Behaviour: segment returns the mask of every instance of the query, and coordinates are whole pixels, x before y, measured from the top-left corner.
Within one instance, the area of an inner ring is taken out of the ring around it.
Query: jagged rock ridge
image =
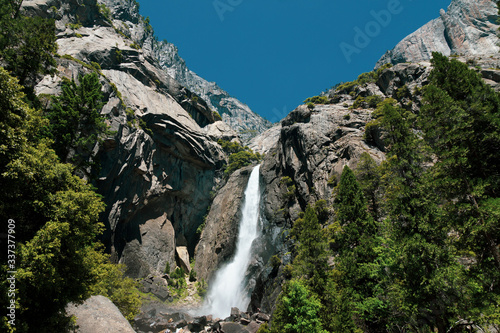
[[[419,62],[431,59],[433,52],[439,52],[448,56],[454,54],[468,56],[494,54],[500,52],[499,40],[497,33],[499,26],[497,22],[498,16],[498,9],[495,1],[489,0],[453,0],[446,11],[441,9],[439,18],[433,20],[405,38],[397,44],[395,48],[383,55],[376,65],[377,68],[387,63]]]
[[[255,113],[245,104],[233,97],[219,87],[216,83],[207,81],[189,69],[187,67],[184,60],[179,56],[177,47],[170,43],[163,41],[156,45],[153,52],[160,64],[167,72],[171,76],[205,100],[209,106],[218,112],[226,123],[230,125],[232,129],[236,130],[244,142],[271,127],[271,123]]]

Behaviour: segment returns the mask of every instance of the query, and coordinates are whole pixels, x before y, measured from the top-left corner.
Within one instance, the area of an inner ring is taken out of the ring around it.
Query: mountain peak
[[[391,50],[385,53],[374,67],[378,68],[387,63],[419,62],[431,59],[433,52],[439,52],[448,56],[453,54],[470,56],[488,54],[497,54],[500,50],[498,44],[499,40],[497,33],[499,26],[497,22],[498,12],[496,1],[488,0],[452,0],[447,10],[441,9],[439,17],[431,21],[406,37]]]

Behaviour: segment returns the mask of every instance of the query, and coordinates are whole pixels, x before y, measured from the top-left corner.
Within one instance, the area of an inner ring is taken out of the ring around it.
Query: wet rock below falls
[[[176,312],[160,311],[153,309],[146,313],[142,313],[135,318],[134,330],[139,333],[163,333],[172,332],[193,333],[256,333],[262,323],[269,321],[269,315],[260,312],[256,313],[241,312],[238,308],[232,308],[231,315],[225,319],[215,318],[211,315],[194,317],[189,314],[181,312]]]

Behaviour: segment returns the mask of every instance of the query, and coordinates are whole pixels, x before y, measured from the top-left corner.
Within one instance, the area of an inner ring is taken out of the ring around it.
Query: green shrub
[[[134,41],[131,45],[130,43],[130,47],[135,49],[138,50],[141,48],[140,45],[135,42]]]
[[[292,183],[293,182],[291,178],[289,176],[285,176],[280,179],[280,184],[283,184],[288,185]]]
[[[356,80],[338,85],[335,91],[339,93],[349,94],[355,97],[355,87],[363,85],[370,83],[375,83],[378,79],[381,73],[387,68],[393,67],[391,64],[387,64],[374,71],[360,74]]]
[[[148,127],[146,122],[141,118],[139,120],[139,125],[142,130],[151,136],[153,135],[153,131]]]
[[[91,66],[97,71],[97,70],[101,70],[101,67],[99,63],[95,62],[91,62]]]
[[[273,269],[277,269],[281,265],[281,261],[279,257],[276,255],[275,255],[271,257],[270,262],[271,267],[273,267]]]
[[[123,60],[123,55],[121,50],[120,49],[116,49],[115,52],[115,58],[118,63],[121,63]]]
[[[82,25],[79,21],[78,23],[68,23],[66,26],[73,30],[74,30],[78,29],[82,27]]]
[[[217,111],[213,111],[212,113],[215,120],[216,121],[222,121],[222,117],[221,116]]]
[[[367,96],[366,101],[367,107],[372,108],[376,108],[379,103],[383,101],[383,98],[380,96],[377,95]]]
[[[126,112],[127,119],[133,119],[135,118],[135,114],[134,110],[130,108],[126,108],[125,112]]]
[[[330,102],[327,96],[314,96],[306,99],[304,102],[306,104],[310,103],[310,102],[314,104],[329,104]]]
[[[164,272],[166,274],[170,274],[170,264],[167,260],[166,266]]]
[[[111,15],[111,10],[104,4],[96,4],[98,5],[100,14],[109,22],[111,23],[112,22]]]
[[[176,267],[175,269],[170,276],[172,280],[173,279],[181,279],[185,278],[186,273],[185,273],[184,269],[180,268],[181,267]]]
[[[99,279],[97,283],[91,287],[91,295],[102,295],[108,297],[120,310],[127,320],[131,321],[139,312],[141,304],[138,288],[138,283],[132,279],[124,276],[125,266],[123,265],[117,265],[107,262],[103,262],[99,268]]]
[[[196,277],[197,275],[194,269],[191,269],[190,273],[189,274],[189,280],[190,282],[194,282],[196,281]]]
[[[227,178],[235,171],[241,168],[249,165],[253,162],[258,162],[262,159],[262,155],[258,153],[254,153],[248,146],[243,147],[237,142],[229,141],[220,139],[218,142],[226,153],[229,154],[229,163],[224,173]]]
[[[274,332],[287,333],[297,332],[320,333],[327,333],[323,329],[320,319],[321,303],[315,294],[309,291],[303,281],[299,280],[292,280],[284,285],[277,303],[276,309],[273,315],[273,324],[272,329]]]
[[[207,284],[205,280],[203,278],[202,280],[197,282],[196,286],[198,295],[203,298],[206,294],[207,290]]]
[[[409,88],[408,89],[407,85],[403,85],[403,86],[397,89],[396,92],[396,97],[398,101],[400,101],[404,98],[410,98],[411,96],[411,94]]]
[[[332,186],[336,186],[338,181],[337,180],[336,174],[334,174],[336,173],[332,174],[329,178],[327,182],[328,185]]]
[[[261,324],[261,325],[257,331],[257,333],[269,333],[271,332],[269,328],[268,323],[265,323]]]
[[[243,167],[250,165],[253,161],[257,161],[259,160],[254,153],[250,151],[245,150],[230,155],[229,158],[229,164],[226,170],[225,169],[225,174],[229,176],[231,174],[235,171]]]
[[[311,102],[309,102],[308,101],[307,106],[310,110],[313,110],[315,108],[315,104]]]

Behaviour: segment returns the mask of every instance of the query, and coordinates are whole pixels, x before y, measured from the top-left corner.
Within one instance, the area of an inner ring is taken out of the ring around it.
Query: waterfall
[[[244,195],[244,201],[241,219],[239,225],[239,231],[235,255],[231,262],[224,266],[217,272],[213,283],[209,289],[205,303],[204,312],[220,318],[224,318],[230,315],[231,307],[238,307],[240,310],[245,311],[250,301],[250,297],[245,290],[245,274],[248,267],[251,255],[251,247],[253,242],[258,236],[259,210],[260,201],[259,172],[260,164],[252,170]]]

